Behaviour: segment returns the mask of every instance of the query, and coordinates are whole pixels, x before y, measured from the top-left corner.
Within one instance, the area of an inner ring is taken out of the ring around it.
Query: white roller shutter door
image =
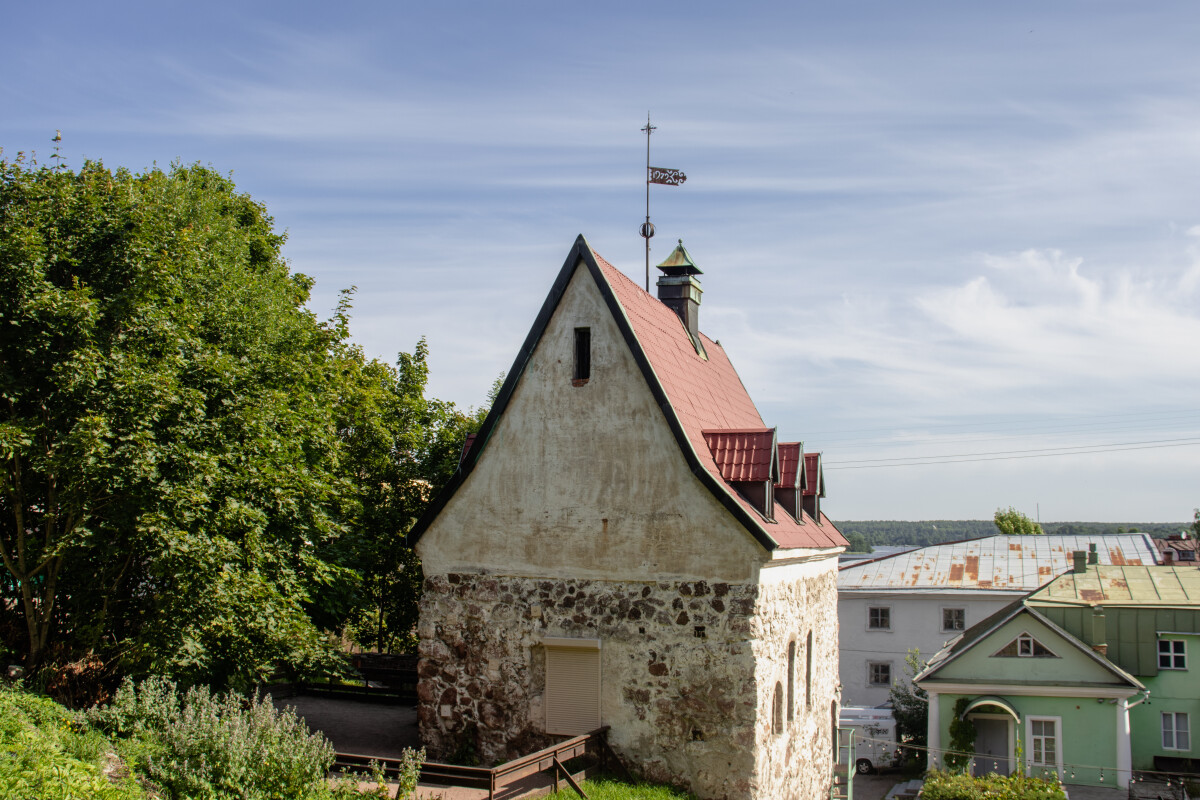
[[[546,645],[546,689],[545,700],[547,733],[575,736],[591,732],[601,726],[600,705],[600,652],[597,641],[580,640],[580,646]]]

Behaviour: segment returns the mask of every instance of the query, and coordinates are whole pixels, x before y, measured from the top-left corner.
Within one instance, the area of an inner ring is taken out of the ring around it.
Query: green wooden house
[[[950,748],[950,724],[957,714],[975,723],[973,770],[1009,774],[1019,765],[1029,774],[1056,772],[1065,783],[1125,787],[1134,770],[1193,771],[1200,762],[1191,729],[1200,715],[1200,570],[1193,566],[1100,566],[1085,553],[1076,553],[1074,569],[967,630],[936,655],[914,681],[930,693],[929,745],[936,752]]]

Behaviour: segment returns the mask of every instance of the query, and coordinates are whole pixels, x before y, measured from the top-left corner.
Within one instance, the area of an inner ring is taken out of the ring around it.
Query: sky
[[[652,120],[651,163],[687,173],[685,185],[651,190],[653,264],[681,239],[704,274],[700,327],[725,347],[767,424],[823,456],[832,519],[986,519],[1002,506],[1048,521],[1185,522],[1200,503],[1200,65],[1200,7],[1193,2],[885,2],[427,3],[83,2],[4,6],[5,47],[0,50],[0,144],[7,159],[22,151],[49,157],[57,128],[68,165],[92,159],[138,171],[175,162],[211,164],[266,207],[289,237],[284,252],[294,270],[316,278],[310,308],[327,319],[343,289],[356,288],[352,333],[368,354],[390,361],[425,337],[431,350],[430,394],[468,407],[484,405],[489,387],[510,366],[577,234],[634,279],[642,281],[647,115]]]

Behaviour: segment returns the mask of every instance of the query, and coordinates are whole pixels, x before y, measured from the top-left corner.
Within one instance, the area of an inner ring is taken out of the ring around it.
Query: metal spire
[[[671,169],[651,167],[649,159],[650,147],[650,135],[657,128],[651,124],[648,112],[646,125],[641,129],[647,136],[646,181],[646,214],[645,221],[641,227],[640,234],[646,240],[645,271],[645,290],[649,292],[649,262],[650,240],[655,234],[654,225],[650,222],[649,205],[649,191],[651,183],[678,186],[686,181],[686,176],[682,171]]]

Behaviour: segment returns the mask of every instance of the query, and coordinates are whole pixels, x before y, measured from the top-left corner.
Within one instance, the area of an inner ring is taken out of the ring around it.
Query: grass
[[[694,800],[694,796],[669,787],[642,783],[634,784],[605,779],[584,781],[582,787],[590,800]],[[578,800],[578,795],[572,790],[568,788],[547,796],[553,800]]]

